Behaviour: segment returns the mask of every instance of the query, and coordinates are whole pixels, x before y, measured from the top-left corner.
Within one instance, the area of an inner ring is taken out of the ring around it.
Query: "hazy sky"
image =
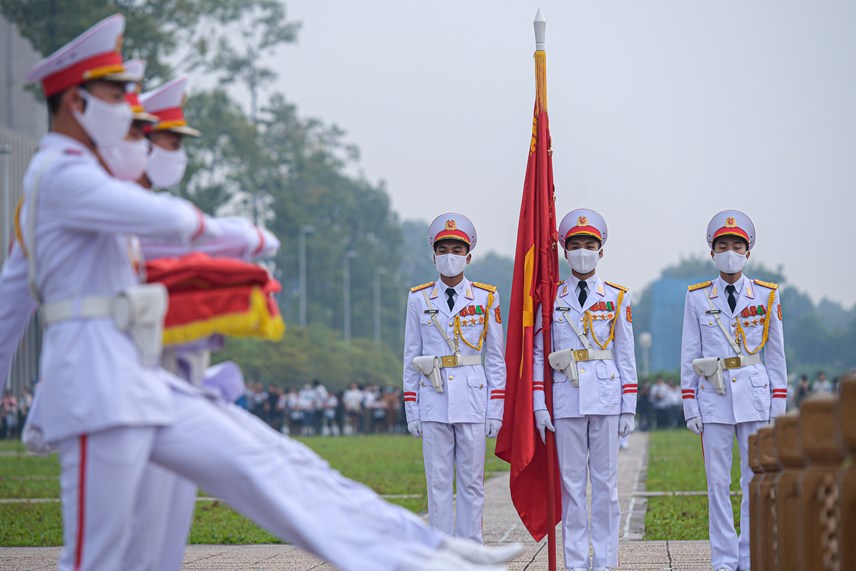
[[[856,300],[856,270],[853,263],[856,162],[856,3],[848,0],[743,0],[511,1],[288,0],[289,17],[303,22],[298,44],[284,49],[274,65],[281,75],[279,86],[303,113],[340,125],[362,150],[361,165],[369,180],[386,180],[394,207],[403,219],[429,219],[451,209],[471,216],[480,234],[477,254],[491,250],[513,255],[534,100],[533,17],[540,6],[547,20],[548,86],[558,217],[575,207],[591,207],[603,213],[611,229],[600,274],[638,290],[683,256],[708,253],[704,234],[709,218],[720,209],[739,208],[754,218],[758,238],[752,257],[772,267],[781,266],[791,282],[818,300],[825,296],[852,305]]]

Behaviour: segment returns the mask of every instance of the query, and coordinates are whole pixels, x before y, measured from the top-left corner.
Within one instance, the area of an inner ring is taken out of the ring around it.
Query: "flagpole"
[[[548,571],[556,571],[557,560],[556,537],[556,526],[551,523],[556,521],[555,506],[556,443],[554,432],[546,431],[546,453],[547,474],[546,481],[547,491],[546,495],[548,528],[547,532],[548,544]],[[536,42],[535,60],[536,64],[536,99],[541,107],[545,112],[547,107],[546,86],[546,21],[539,8],[533,22]],[[553,417],[552,394],[552,371],[548,364],[547,354],[551,344],[550,336],[546,329],[543,333],[544,341],[543,349],[545,353],[543,361],[544,365],[545,395],[546,406],[552,419]],[[548,144],[544,140],[541,144]]]

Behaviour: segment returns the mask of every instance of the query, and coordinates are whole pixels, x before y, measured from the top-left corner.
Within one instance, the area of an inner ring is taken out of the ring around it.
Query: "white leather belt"
[[[757,353],[752,355],[745,355],[726,358],[722,358],[723,367],[726,369],[737,369],[751,365],[760,364],[761,362],[760,354]]]
[[[480,355],[449,355],[447,356],[439,356],[439,368],[450,368],[462,366],[482,365],[482,360]]]
[[[581,350],[573,350],[572,354],[573,356],[573,360],[577,362],[597,360],[614,360],[613,351],[611,350],[579,349]]]
[[[58,322],[73,319],[81,319],[108,317],[112,317],[115,297],[99,296],[84,297],[46,303],[40,308],[42,321],[45,326]]]

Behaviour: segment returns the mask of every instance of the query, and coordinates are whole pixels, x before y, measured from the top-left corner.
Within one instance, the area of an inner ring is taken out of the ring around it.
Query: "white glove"
[[[410,421],[407,425],[408,430],[413,436],[418,438],[422,436],[422,425],[421,421]]]
[[[263,235],[263,242],[258,245],[262,248],[257,247],[258,253],[255,254],[254,259],[260,259],[272,257],[274,255],[280,250],[280,242],[277,237],[267,230],[260,228],[256,228]]]
[[[489,438],[496,438],[500,429],[502,425],[502,421],[494,419],[487,419],[485,425],[485,436]]]
[[[555,428],[552,423],[549,412],[546,410],[539,410],[534,412],[535,418],[535,424],[538,431],[539,431],[542,443],[546,444],[546,434],[545,429],[555,433]]]
[[[686,424],[688,429],[697,435],[701,434],[703,430],[703,425],[700,417],[694,417],[689,419]]]
[[[621,413],[619,421],[619,436],[624,437],[631,433],[635,431],[635,415],[630,413]]]

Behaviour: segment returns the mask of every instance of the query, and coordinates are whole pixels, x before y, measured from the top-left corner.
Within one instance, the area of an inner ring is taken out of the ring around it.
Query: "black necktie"
[[[453,308],[455,304],[454,298],[455,296],[455,290],[452,288],[447,288],[446,292],[449,310],[451,311]]]
[[[579,281],[579,295],[578,299],[581,307],[583,307],[585,302],[587,298],[587,283],[584,281]]]
[[[736,306],[735,287],[732,285],[727,285],[725,289],[728,294],[728,303],[730,308],[732,312],[734,311]]]

